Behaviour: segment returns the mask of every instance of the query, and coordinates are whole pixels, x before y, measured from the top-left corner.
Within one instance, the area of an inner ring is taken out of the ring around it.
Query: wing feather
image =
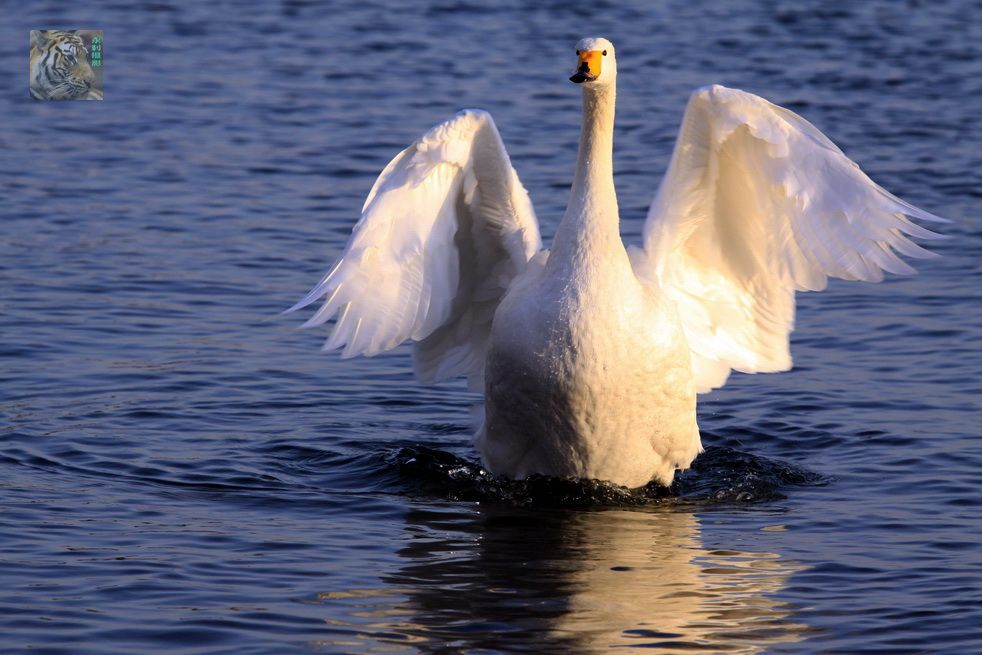
[[[724,383],[731,369],[747,372],[770,372],[790,369],[789,335],[794,326],[794,291],[825,289],[828,277],[875,282],[888,273],[909,274],[915,270],[897,255],[920,258],[932,255],[909,239],[941,238],[908,218],[940,222],[945,220],[915,207],[880,188],[815,127],[796,114],[743,91],[713,85],[696,91],[690,99],[668,171],[649,211],[644,230],[644,254],[660,289],[675,300],[692,352],[698,390],[703,393]]]
[[[435,382],[464,374],[474,386],[482,380],[485,353],[494,311],[511,282],[542,247],[538,226],[528,195],[515,172],[490,114],[479,110],[465,110],[430,130],[383,168],[367,198],[341,259],[302,300],[286,311],[294,311],[325,297],[323,304],[302,327],[321,326],[337,314],[333,332],[324,344],[324,350],[343,348],[342,357],[372,356],[412,339],[417,376],[424,382]]]

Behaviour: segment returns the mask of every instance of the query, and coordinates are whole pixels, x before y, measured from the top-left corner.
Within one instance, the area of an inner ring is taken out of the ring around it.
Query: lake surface
[[[658,2],[159,2],[150,3],[3,2],[0,160],[0,651],[105,655],[140,653],[600,653],[959,653],[982,652],[980,508],[982,361],[982,5],[976,2]],[[602,34],[618,45],[619,85],[615,164],[625,238],[635,243],[691,89],[714,82],[754,91],[811,119],[884,187],[955,222],[942,228],[951,238],[930,246],[944,257],[918,262],[919,275],[872,285],[835,282],[822,294],[800,294],[792,373],[733,377],[725,388],[701,397],[698,416],[708,450],[668,493],[631,494],[610,487],[542,481],[510,486],[482,475],[469,444],[471,395],[458,383],[428,389],[412,383],[407,347],[372,359],[345,360],[318,351],[324,332],[295,330],[301,316],[277,317],[314,284],[341,249],[375,176],[396,152],[462,106],[490,109],[550,240],[564,208],[575,158],[580,90],[567,81],[577,39]],[[38,103],[27,99],[28,30],[52,27],[105,29],[105,102]]]

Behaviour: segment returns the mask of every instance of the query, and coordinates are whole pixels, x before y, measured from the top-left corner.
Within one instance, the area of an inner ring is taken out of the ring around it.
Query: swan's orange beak
[[[593,81],[597,79],[601,72],[601,65],[603,53],[599,50],[576,51],[579,59],[576,72],[569,79],[575,83],[582,83],[586,81]]]

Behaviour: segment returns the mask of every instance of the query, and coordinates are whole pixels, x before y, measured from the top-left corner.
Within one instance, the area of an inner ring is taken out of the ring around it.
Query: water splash
[[[437,497],[449,500],[501,503],[522,506],[590,507],[595,506],[639,506],[657,504],[696,504],[743,503],[784,498],[783,489],[790,486],[815,485],[827,482],[827,477],[782,461],[749,454],[724,446],[709,446],[693,463],[690,469],[678,474],[670,488],[653,482],[641,488],[631,489],[605,481],[535,476],[519,481],[498,478],[476,463],[445,451],[419,446],[401,448],[384,456],[385,465],[395,474],[402,491],[412,496]]]

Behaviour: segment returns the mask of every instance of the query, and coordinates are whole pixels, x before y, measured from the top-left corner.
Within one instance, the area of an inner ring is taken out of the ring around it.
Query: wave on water
[[[406,443],[367,451],[324,449],[279,440],[226,451],[200,453],[190,460],[140,458],[133,454],[138,442],[118,439],[110,448],[97,444],[77,444],[43,448],[26,436],[21,443],[9,443],[0,457],[0,463],[19,464],[31,470],[56,472],[94,480],[112,479],[115,483],[145,485],[266,503],[322,502],[340,493],[392,493],[412,497],[501,504],[519,507],[581,507],[752,503],[781,499],[789,487],[824,484],[830,478],[784,461],[747,453],[727,445],[709,445],[687,470],[679,472],[670,488],[654,482],[633,490],[606,481],[536,476],[517,481],[494,476],[469,455],[462,456],[433,444],[423,445]]]

